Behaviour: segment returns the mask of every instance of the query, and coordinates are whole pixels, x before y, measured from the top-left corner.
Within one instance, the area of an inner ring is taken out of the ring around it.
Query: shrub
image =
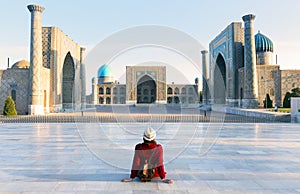
[[[284,98],[283,103],[283,107],[286,108],[291,108],[291,104],[290,103],[291,99],[289,98],[294,97],[300,97],[300,88],[293,88],[291,91],[293,92],[289,93],[291,92],[287,92]]]
[[[264,104],[264,108],[272,108],[273,106],[273,102],[270,98],[269,93],[268,95],[267,93],[266,98],[263,102]]]
[[[287,92],[284,98],[283,103],[283,107],[286,108],[290,108],[291,107],[290,103],[290,99],[292,95],[290,92]]]
[[[4,110],[3,111],[3,115],[10,116],[17,115],[17,113],[14,101],[11,96],[8,96],[5,102]]]
[[[292,92],[292,97],[300,97],[300,88],[295,88],[291,90]]]

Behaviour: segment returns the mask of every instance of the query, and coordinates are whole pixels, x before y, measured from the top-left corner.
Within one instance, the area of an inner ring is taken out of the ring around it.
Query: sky
[[[1,22],[0,39],[0,68],[4,70],[7,66],[7,59],[9,56],[11,64],[22,59],[29,60],[29,52],[30,14],[26,7],[29,4],[37,4],[45,7],[42,20],[44,26],[57,26],[77,43],[82,46],[87,48],[87,57],[99,43],[117,32],[133,27],[147,25],[152,25],[165,26],[187,34],[197,40],[204,48],[208,50],[209,42],[213,39],[232,22],[242,22],[242,16],[251,13],[256,14],[255,25],[255,33],[259,30],[270,38],[274,42],[275,52],[278,56],[278,64],[280,64],[282,69],[300,69],[300,62],[297,57],[300,53],[300,22],[298,21],[300,17],[300,0],[247,0],[247,1],[235,0],[121,0],[18,0],[1,1],[0,24]],[[87,72],[96,72],[96,67],[100,67],[103,64],[87,64]]]

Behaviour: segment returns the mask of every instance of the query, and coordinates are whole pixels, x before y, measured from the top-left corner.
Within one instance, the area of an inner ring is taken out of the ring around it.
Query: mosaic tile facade
[[[236,22],[232,23],[224,30],[213,40],[209,43],[209,68],[208,70],[209,80],[207,80],[209,92],[207,101],[210,103],[214,103],[214,96],[215,84],[214,80],[215,78],[214,74],[218,71],[220,71],[217,62],[218,57],[222,57],[226,65],[225,72],[220,72],[225,74],[226,83],[220,83],[226,86],[225,97],[225,103],[229,106],[238,106],[238,88],[236,87],[238,80],[238,69],[243,66],[243,55],[240,54],[243,53],[243,40],[244,42],[242,23]],[[220,82],[220,79],[216,79],[215,81]]]
[[[250,108],[256,107],[257,105],[262,107],[266,94],[269,94],[274,106],[275,104],[282,106],[283,100],[286,93],[292,89],[300,86],[300,70],[281,70],[279,65],[270,64],[272,61],[272,52],[258,52],[257,54],[255,50],[253,28],[254,30],[253,15],[248,15],[244,17],[245,23],[245,28],[248,28],[247,32],[242,26],[242,23],[236,22],[232,23],[211,41],[209,48],[209,67],[204,74],[208,74],[208,78],[203,80],[203,84],[206,80],[208,88],[203,88],[203,91],[207,90],[207,94],[202,96],[204,97],[203,101],[212,104],[216,103],[214,91],[222,90],[219,83],[220,79],[215,77],[215,73],[219,71],[224,71],[220,73],[225,74],[224,91],[225,104],[228,106]],[[225,68],[219,68],[223,66],[219,64],[220,58],[223,59]],[[203,57],[202,64],[206,62]],[[245,98],[250,102],[246,102]],[[257,58],[259,61],[255,62]],[[257,93],[255,90],[257,86]],[[257,104],[255,107],[255,100]],[[216,69],[221,69],[217,71]]]
[[[149,88],[149,94],[143,94],[144,90],[140,91],[138,86],[140,81],[143,77],[148,76],[152,78],[156,85],[155,89],[156,89],[154,96],[154,102],[142,102],[145,103],[180,104],[195,104],[199,103],[199,93],[200,89],[198,83],[192,84],[166,84],[166,67],[162,66],[127,66],[126,80],[126,84],[121,84],[116,81],[114,82],[97,84],[96,79],[93,79],[93,90],[92,94],[88,98],[88,103],[97,104],[136,104],[140,103],[138,97],[139,96],[144,97],[151,98],[151,88]]]
[[[29,91],[29,69],[9,69],[5,70],[0,70],[0,78],[1,82],[0,83],[0,113],[2,114],[5,102],[8,96],[12,96],[15,103],[18,114],[27,114],[28,109]]]
[[[52,112],[70,111],[79,110],[85,107],[85,81],[84,48],[81,47],[56,27],[42,27],[42,17],[43,7],[35,5],[29,5],[28,8],[31,14],[31,30],[30,53],[30,69],[18,68],[9,68],[6,70],[1,70],[0,103],[4,102],[8,95],[12,95],[16,96],[16,103],[18,114],[33,114],[37,115]],[[72,76],[69,75],[72,71]]]

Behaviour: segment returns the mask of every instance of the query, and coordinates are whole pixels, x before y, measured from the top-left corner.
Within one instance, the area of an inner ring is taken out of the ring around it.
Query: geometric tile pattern
[[[50,64],[51,48],[51,28],[45,27],[43,27],[42,30],[42,42],[43,58],[43,66],[47,68],[50,68]]]
[[[62,85],[63,81],[63,72],[62,72],[64,65],[65,61],[68,57],[66,56],[71,55],[73,67],[75,71],[74,78],[74,93],[73,97],[74,97],[73,101],[75,104],[80,106],[82,100],[81,99],[83,95],[82,94],[82,86],[80,85],[85,85],[85,80],[79,79],[82,75],[81,71],[84,71],[82,66],[80,66],[82,61],[81,56],[81,47],[76,43],[61,30],[56,27],[49,27],[49,29],[44,31],[49,31],[52,33],[48,37],[50,40],[50,51],[45,52],[46,54],[50,53],[51,83],[51,92],[52,94],[50,98],[50,107],[56,109],[52,111],[61,111],[62,109],[63,95],[62,97],[63,91]]]
[[[256,57],[254,35],[254,22],[255,16],[253,15],[247,15],[243,17],[243,19],[245,23],[244,36],[245,36],[244,43],[244,48],[245,72],[244,77],[245,75],[244,86],[244,99],[257,99],[258,95],[257,87],[256,66]]]
[[[38,105],[30,107],[39,112],[43,112],[40,109],[44,108],[45,113],[49,112],[60,111],[62,110],[62,92],[63,74],[62,70],[67,53],[71,53],[74,64],[72,68],[75,68],[74,77],[76,87],[74,87],[74,99],[75,109],[77,110],[81,107],[81,103],[86,101],[81,99],[85,97],[85,93],[81,86],[85,84],[85,78],[82,80],[84,68],[80,66],[83,61],[84,53],[81,53],[81,47],[59,29],[56,27],[42,27],[42,23],[41,19],[44,8],[37,5],[29,5],[27,7],[30,12],[31,16],[30,53],[30,69],[9,69],[0,71],[0,112],[2,108],[1,103],[4,103],[7,96],[11,94],[12,89],[16,90],[16,102],[18,113],[23,114],[28,113],[28,105]]]
[[[42,92],[40,86],[41,70],[41,66],[43,61],[42,50],[42,13],[44,9],[44,8],[40,6],[36,6],[30,5],[32,6],[28,6],[28,8],[31,13],[31,37],[30,56],[30,60],[31,88],[31,96],[30,105],[41,105],[42,101],[41,96]]]
[[[226,99],[226,105],[231,106],[238,106],[239,100],[238,98],[239,90],[237,87],[238,83],[237,84],[238,75],[237,73],[239,68],[240,68],[244,65],[243,63],[244,55],[243,57],[244,30],[241,22],[233,22],[224,29],[220,34],[216,36],[216,38],[211,41],[209,45],[209,68],[207,69],[209,77],[209,82],[207,79],[206,81],[208,84],[208,92],[207,94],[209,103],[213,103],[215,94],[214,94],[215,83],[213,83],[219,79],[214,79],[214,73],[217,66],[216,65],[217,57],[221,55],[224,59],[226,72],[226,89],[225,93]],[[216,84],[216,88],[218,87]],[[218,91],[218,89],[215,90]]]
[[[1,79],[0,86],[0,112],[2,113],[6,98],[10,95],[12,95],[12,93],[13,89],[16,93],[16,97],[15,104],[18,111],[18,114],[25,114],[27,111],[29,92],[29,69],[9,69],[5,70],[1,70],[0,73],[0,81]]]

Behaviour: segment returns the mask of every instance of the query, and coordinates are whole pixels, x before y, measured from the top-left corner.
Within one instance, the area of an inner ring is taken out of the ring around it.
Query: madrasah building
[[[199,104],[200,81],[202,81],[203,104],[222,104],[233,107],[255,108],[262,106],[265,95],[269,94],[272,100],[279,105],[282,105],[283,98],[286,92],[300,85],[300,70],[280,70],[280,66],[272,63],[273,55],[273,42],[261,33],[254,35],[254,15],[247,15],[243,17],[244,25],[240,22],[235,22],[231,24],[216,37],[209,45],[209,51],[201,51],[202,57],[203,79],[195,78],[194,84],[180,84],[166,83],[167,70],[165,66],[126,66],[126,84],[121,84],[114,79],[112,69],[106,65],[100,66],[96,78],[92,78],[92,94],[86,97],[85,56],[85,49],[76,43],[56,27],[42,27],[42,15],[44,8],[37,5],[28,5],[31,17],[30,62],[23,60],[4,70],[0,70],[0,105],[0,109],[2,113],[6,97],[12,96],[19,114],[41,115],[53,112],[78,111],[85,109],[87,104],[148,104],[152,103],[167,104]]]
[[[85,48],[81,47],[66,35],[58,27],[42,27],[42,15],[44,8],[38,5],[28,5],[27,7],[31,16],[30,62],[24,60],[17,62],[13,65],[5,70],[0,70],[0,111],[3,112],[5,101],[8,96],[12,96],[15,103],[18,114],[43,115],[52,112],[62,112],[65,110],[80,110],[85,107],[85,69],[84,62]]]
[[[203,70],[203,104],[224,104],[230,107],[255,108],[262,107],[267,93],[276,105],[282,106],[285,94],[295,88],[300,88],[300,70],[281,70],[279,65],[273,63],[273,58],[274,46],[272,41],[266,36],[259,32],[254,36],[254,25],[255,15],[251,14],[242,17],[244,24],[241,22],[234,22],[229,25],[213,40],[209,43],[209,53],[206,51],[202,51],[203,58],[202,62]]]
[[[209,45],[209,51],[201,51],[202,55],[203,87],[203,103],[207,105],[216,104],[222,104],[230,107],[253,108],[262,107],[267,93],[276,105],[282,106],[283,100],[286,93],[297,87],[300,87],[300,70],[281,70],[279,65],[273,63],[273,58],[274,46],[272,41],[266,36],[259,32],[254,36],[254,23],[255,15],[250,14],[243,17],[244,25],[240,22],[233,22],[222,31]],[[97,78],[92,78],[92,93],[88,100],[92,104],[109,104],[150,103],[179,104],[192,104],[199,103],[199,79],[195,78],[195,84],[180,85],[172,84],[166,84],[166,72],[165,67],[148,67],[126,66],[126,84],[120,84],[113,79],[113,71],[108,65],[104,65],[99,68]]]

